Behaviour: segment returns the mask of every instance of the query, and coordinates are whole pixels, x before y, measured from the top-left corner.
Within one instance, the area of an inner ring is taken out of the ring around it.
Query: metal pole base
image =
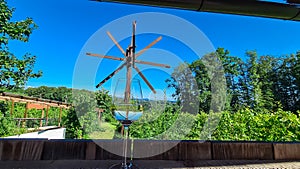
[[[109,167],[109,169],[139,169],[139,168],[130,162],[126,163],[126,165],[123,161],[123,163],[115,164]]]

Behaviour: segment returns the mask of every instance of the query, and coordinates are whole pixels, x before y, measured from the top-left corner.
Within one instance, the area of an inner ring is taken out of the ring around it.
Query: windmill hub
[[[110,59],[115,60],[124,61],[124,63],[113,72],[110,74],[103,80],[98,84],[96,86],[97,89],[99,87],[111,78],[116,74],[124,67],[126,66],[127,70],[126,77],[126,87],[125,91],[126,95],[125,94],[125,99],[130,97],[130,84],[132,76],[132,72],[131,68],[134,68],[142,79],[144,80],[147,85],[152,91],[153,93],[157,93],[156,92],[154,88],[142,73],[136,65],[136,63],[159,67],[170,68],[170,66],[168,65],[157,63],[139,60],[136,60],[138,57],[162,39],[162,37],[160,36],[140,51],[136,53],[135,51],[136,47],[135,37],[136,27],[136,21],[134,21],[132,25],[133,25],[131,43],[127,49],[126,48],[126,53],[123,49],[111,34],[110,32],[107,32],[108,35],[118,48],[125,57],[121,58],[122,57],[109,56],[97,54],[90,53],[86,53],[86,55],[91,56]]]

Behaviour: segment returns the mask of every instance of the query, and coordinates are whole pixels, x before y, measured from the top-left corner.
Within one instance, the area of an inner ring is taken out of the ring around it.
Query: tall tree
[[[243,71],[241,65],[243,64],[241,59],[237,57],[233,56],[231,56],[229,51],[228,50],[224,50],[224,48],[219,48],[215,51],[218,57],[222,64],[222,66],[224,70],[224,75],[226,79],[227,89],[227,94],[226,109],[237,109],[241,104],[239,85],[238,83],[239,83],[238,79],[239,79]]]
[[[262,106],[261,98],[262,96],[262,87],[260,79],[260,75],[258,71],[259,66],[258,61],[258,57],[256,51],[249,51],[245,54],[249,57],[248,64],[247,62],[248,68],[247,73],[249,81],[248,86],[250,89],[250,106],[254,108],[258,108]]]
[[[175,93],[172,95],[179,101],[177,102],[181,105],[183,113],[184,112],[193,112],[198,111],[198,104],[199,94],[196,80],[195,79],[190,68],[191,64],[190,66],[188,63],[183,63],[174,69],[174,71],[172,74],[172,78],[166,80],[168,87],[171,87],[175,88]]]
[[[193,110],[198,107],[199,111],[206,112],[208,113],[211,110],[218,112],[224,109],[226,101],[226,84],[222,62],[222,60],[220,60],[218,52],[214,52],[205,55],[200,59],[194,61],[190,64],[186,63],[178,66],[172,74],[173,79],[168,79],[167,82],[169,87],[174,87],[176,91],[174,95],[178,99],[185,109]],[[220,55],[224,56],[222,49],[220,49]]]
[[[239,65],[240,75],[237,80],[238,92],[238,104],[236,104],[236,109],[241,109],[245,107],[249,107],[251,103],[250,94],[250,89],[248,87],[249,82],[247,68],[247,63],[243,62]]]
[[[297,51],[296,55],[295,56],[295,63],[292,70],[293,76],[295,77],[295,81],[294,81],[296,88],[297,86],[295,93],[295,104],[293,110],[293,111],[300,110],[300,51]]]
[[[284,110],[292,111],[295,112],[300,109],[299,102],[300,104],[300,83],[299,85],[300,77],[300,52],[297,52],[296,55],[292,54],[283,58],[281,58],[280,63],[276,72],[276,78],[273,79],[274,83],[273,93],[274,93],[276,101],[280,102]]]
[[[30,36],[33,30],[37,28],[37,26],[31,18],[27,18],[21,21],[14,21],[16,22],[11,21],[12,16],[15,9],[13,8],[9,8],[5,0],[0,0],[0,8],[1,12],[0,19],[0,71],[0,87],[13,88],[23,87],[30,78],[37,78],[41,76],[43,72],[39,71],[35,74],[33,70],[36,59],[36,56],[32,56],[28,53],[26,54],[20,59],[9,51],[8,45],[10,40],[18,40],[22,42],[28,42]]]
[[[260,100],[261,102],[261,106],[268,110],[274,110],[277,106],[275,102],[274,101],[275,97],[272,89],[273,89],[274,82],[273,80],[277,70],[277,64],[278,62],[276,58],[271,56],[260,56],[258,61],[259,63],[258,71],[257,72],[260,76],[259,80],[261,85],[261,96]]]
[[[197,88],[199,95],[198,99],[199,105],[199,110],[203,112],[209,112],[210,108],[211,98],[211,80],[209,76],[207,68],[203,60],[199,59],[191,63],[189,66],[191,70],[192,71],[197,84],[198,90]]]

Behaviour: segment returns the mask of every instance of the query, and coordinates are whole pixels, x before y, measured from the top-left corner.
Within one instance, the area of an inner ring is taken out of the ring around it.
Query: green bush
[[[10,115],[10,113],[8,109],[9,105],[8,102],[4,101],[0,101],[0,137],[4,137],[14,135],[16,135],[24,132],[23,130],[19,130],[16,124],[16,123]]]
[[[260,112],[256,112],[253,110],[246,108],[235,113],[227,112],[207,114],[202,112],[195,116],[185,113],[180,113],[180,111],[171,111],[175,109],[171,109],[167,110],[158,117],[154,121],[141,123],[143,121],[139,121],[131,126],[130,132],[131,136],[136,138],[157,139],[168,139],[175,140],[173,139],[198,140],[205,140],[209,139],[214,140],[250,141],[300,141],[300,121],[296,114],[279,109],[275,112],[268,112],[267,110],[263,110]],[[186,123],[191,122],[190,117],[195,119],[192,127]],[[163,137],[159,137],[158,135],[166,131],[170,132]],[[178,117],[180,118],[179,123],[174,123]],[[188,133],[184,137],[183,133]],[[216,125],[216,127],[208,127]],[[168,129],[172,128],[172,130]]]
[[[217,140],[236,140],[259,141],[300,141],[300,121],[298,117],[294,114],[290,112],[279,109],[278,111],[271,113],[266,111],[260,112],[255,112],[249,109],[239,110],[237,113],[224,112],[220,122],[217,128],[213,134],[212,139]]]
[[[63,119],[63,125],[66,129],[66,138],[69,139],[78,139],[82,138],[82,134],[83,134],[81,126],[79,121],[74,107],[73,107],[68,110],[67,117],[66,115]]]

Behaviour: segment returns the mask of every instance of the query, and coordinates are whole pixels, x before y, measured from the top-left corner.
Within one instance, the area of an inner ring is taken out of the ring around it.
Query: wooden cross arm
[[[115,39],[109,31],[107,31],[107,33],[108,35],[115,44],[117,46],[124,56],[126,56],[126,54],[124,50],[123,49]]]
[[[137,53],[135,55],[136,58],[140,56],[142,54],[147,50],[150,48],[162,39],[162,36],[159,36],[159,37],[147,46],[143,49]]]
[[[156,93],[156,91],[150,83],[146,78],[137,67],[134,67],[134,68],[145,82],[152,91],[155,95]]]
[[[96,88],[98,88],[112,77],[117,73],[126,65],[127,65],[127,63],[123,63],[122,65],[109,75],[103,80],[98,84],[97,83]]]
[[[136,63],[149,65],[154,66],[168,68],[170,68],[170,66],[165,64],[161,64],[152,62],[143,61],[139,60],[135,60]]]
[[[122,61],[125,59],[123,58],[122,58],[111,56],[97,54],[91,53],[86,53],[86,55],[95,57],[104,58],[115,60]]]

